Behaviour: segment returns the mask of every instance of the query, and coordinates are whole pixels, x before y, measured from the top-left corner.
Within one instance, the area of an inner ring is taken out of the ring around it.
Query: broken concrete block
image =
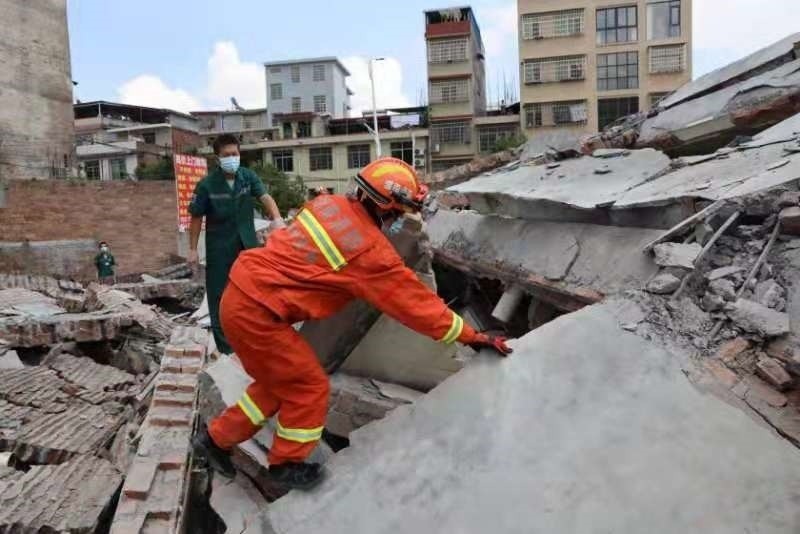
[[[654,246],[655,260],[656,264],[663,267],[678,267],[693,270],[695,260],[703,248],[698,244],[663,243]]]
[[[4,351],[0,348],[0,369],[20,369],[24,367],[22,361],[20,360],[17,352],[12,350],[8,350]]]
[[[708,288],[710,292],[723,298],[725,301],[732,302],[736,300],[736,289],[734,284],[732,281],[725,279],[717,279],[710,283]]]
[[[782,302],[785,307],[785,302],[784,298],[785,292],[784,288],[774,280],[770,279],[757,284],[755,290],[755,300],[759,303],[769,308],[778,309]]]
[[[792,378],[782,365],[776,360],[772,358],[766,357],[760,359],[756,365],[756,373],[768,383],[780,391],[786,391],[792,384]]]
[[[648,282],[646,289],[648,292],[661,295],[666,294],[670,294],[677,290],[681,283],[680,279],[674,275],[669,273],[663,273],[658,275]]]
[[[211,493],[209,504],[225,525],[225,532],[229,534],[241,533],[249,527],[257,525],[256,516],[266,509],[268,503],[249,479],[242,474],[238,474],[232,481],[219,476],[213,476]]]
[[[68,462],[53,466],[33,466],[26,472],[12,478],[0,480],[0,532],[57,532],[84,533],[99,532],[101,520],[107,515],[123,477],[107,460],[90,456],[80,456]]]
[[[349,437],[350,433],[370,422],[381,419],[389,412],[398,406],[409,403],[403,398],[389,398],[383,395],[378,387],[368,379],[354,377],[341,373],[337,373],[331,376],[331,391],[328,415],[326,421],[326,429],[333,434],[344,437]]]
[[[766,307],[758,303],[745,299],[739,299],[725,311],[733,323],[746,332],[752,333],[768,337],[776,337],[789,333],[789,316],[785,313],[781,313]]]
[[[630,150],[625,149],[607,148],[601,148],[593,151],[592,153],[592,157],[605,159],[606,158],[612,158],[626,156],[630,154]]]
[[[714,233],[715,231],[713,227],[707,223],[703,223],[696,225],[694,231],[695,241],[701,245],[705,245]]]
[[[728,267],[723,267],[715,269],[706,274],[705,278],[708,282],[712,282],[719,279],[732,277],[734,275],[744,270],[744,268],[739,266],[730,266]]]
[[[710,292],[706,292],[701,302],[703,309],[707,312],[712,313],[721,310],[725,305],[725,300],[720,296],[716,294]]]
[[[800,235],[800,207],[790,207],[782,209],[779,215],[779,218],[781,226],[781,233],[796,236]]]

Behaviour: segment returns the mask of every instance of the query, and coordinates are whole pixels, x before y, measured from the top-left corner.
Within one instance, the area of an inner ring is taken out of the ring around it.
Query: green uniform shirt
[[[102,278],[109,277],[114,275],[115,258],[110,252],[102,252],[95,256],[95,262],[98,272],[98,277]]]
[[[190,214],[195,217],[204,216],[206,221],[205,239],[206,249],[206,287],[211,323],[217,345],[220,351],[227,353],[232,352],[224,338],[219,321],[219,303],[228,278],[229,272],[240,251],[258,246],[254,223],[254,215],[255,201],[268,192],[257,174],[246,168],[240,167],[236,173],[233,188],[229,186],[221,169],[217,168],[200,181],[197,185],[189,207]]]

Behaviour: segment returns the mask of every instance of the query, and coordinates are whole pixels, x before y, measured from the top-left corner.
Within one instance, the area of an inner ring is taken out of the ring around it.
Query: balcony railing
[[[584,80],[586,75],[586,56],[574,56],[572,57],[550,58],[545,59],[529,60],[524,63],[524,83],[528,84],[562,82]]]

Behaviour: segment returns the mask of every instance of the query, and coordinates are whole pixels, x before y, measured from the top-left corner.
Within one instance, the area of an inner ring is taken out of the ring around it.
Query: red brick
[[[184,426],[190,426],[193,419],[193,412],[192,408],[173,406],[153,406],[148,414],[148,420],[152,425],[165,427]]]
[[[787,390],[792,385],[792,378],[777,359],[765,357],[759,360],[756,366],[756,373],[769,384],[781,391]]]
[[[788,337],[779,338],[769,343],[766,347],[766,353],[771,357],[782,361],[786,363],[794,360],[795,347],[795,343]]]
[[[128,471],[123,488],[123,494],[131,499],[142,500],[146,499],[158,468],[158,462],[148,459],[140,458],[136,458],[130,470]]]
[[[729,389],[734,387],[740,380],[737,374],[729,369],[718,360],[708,360],[705,364],[706,369],[719,381]]]
[[[743,338],[739,337],[724,343],[720,346],[715,357],[727,363],[733,361],[736,357],[750,348],[750,342]]]
[[[761,380],[751,376],[748,382],[749,388],[746,394],[747,399],[755,398],[764,402],[774,407],[779,408],[786,406],[788,400],[786,396],[777,391]]]

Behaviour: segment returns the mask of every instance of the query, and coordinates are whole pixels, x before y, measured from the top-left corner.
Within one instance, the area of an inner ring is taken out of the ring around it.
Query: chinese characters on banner
[[[178,226],[180,232],[186,232],[190,224],[191,218],[188,210],[196,185],[207,173],[207,163],[206,158],[179,154],[174,155],[174,168],[176,180],[178,215]]]

